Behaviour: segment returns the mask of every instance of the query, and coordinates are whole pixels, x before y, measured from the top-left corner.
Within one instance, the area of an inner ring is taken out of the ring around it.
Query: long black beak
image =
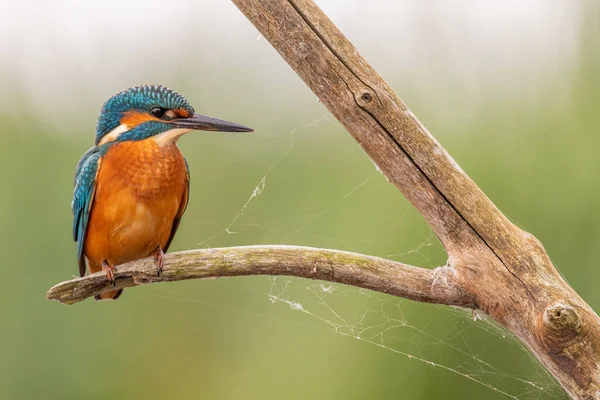
[[[228,132],[253,132],[253,129],[239,124],[195,113],[194,115],[188,118],[180,118],[173,120],[173,124],[178,128],[198,130]]]

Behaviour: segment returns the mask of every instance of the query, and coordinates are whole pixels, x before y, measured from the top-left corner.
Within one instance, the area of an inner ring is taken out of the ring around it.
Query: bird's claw
[[[154,255],[155,263],[155,264],[157,268],[157,277],[161,277],[160,276],[163,270],[163,266],[164,264],[163,259],[164,253],[161,247],[159,245],[155,251]]]
[[[115,286],[116,288],[115,271],[115,267],[107,262],[108,261],[104,260],[102,262],[102,269],[105,273],[110,284],[111,282],[114,288]]]

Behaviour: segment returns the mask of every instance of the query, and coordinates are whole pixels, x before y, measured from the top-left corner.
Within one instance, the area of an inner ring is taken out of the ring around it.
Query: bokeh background
[[[469,313],[438,306],[425,305],[346,287],[296,279],[256,277],[155,285],[126,290],[120,301],[100,304],[90,300],[71,307],[45,300],[48,287],[77,273],[70,207],[74,169],[80,155],[92,145],[96,118],[102,103],[117,91],[142,83],[160,83],[182,92],[199,111],[255,127],[252,135],[192,133],[179,142],[192,170],[191,200],[172,250],[253,244],[283,243],[353,250],[429,267],[445,264],[445,256],[436,238],[412,206],[377,171],[366,155],[256,30],[229,1],[100,1],[24,1],[0,4],[0,253],[3,266],[0,282],[0,398],[5,399],[439,399],[562,399],[566,395],[510,335],[485,320],[474,321]],[[511,219],[540,238],[563,275],[594,309],[600,309],[597,260],[600,226],[598,171],[600,78],[600,8],[597,2],[532,0],[520,1],[317,0],[319,4],[473,178]]]

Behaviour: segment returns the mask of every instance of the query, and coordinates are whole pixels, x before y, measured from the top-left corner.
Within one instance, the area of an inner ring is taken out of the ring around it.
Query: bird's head
[[[193,130],[232,132],[252,132],[252,129],[238,124],[198,114],[182,95],[163,86],[157,85],[143,85],[134,87],[119,93],[110,98],[103,106],[98,121],[95,142],[97,146],[116,141],[139,140],[155,137],[159,142],[164,143],[175,140],[183,134]]]

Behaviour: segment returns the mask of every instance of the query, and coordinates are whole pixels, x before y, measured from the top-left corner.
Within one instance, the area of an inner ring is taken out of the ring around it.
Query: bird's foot
[[[114,266],[110,264],[105,260],[103,260],[102,263],[102,270],[106,273],[107,279],[110,281],[108,282],[113,284],[113,286],[116,286],[115,275],[115,266]]]
[[[161,247],[159,246],[158,246],[154,253],[155,264],[157,268],[157,277],[161,277],[160,276],[163,270],[163,265],[164,265],[163,261],[164,253]]]

